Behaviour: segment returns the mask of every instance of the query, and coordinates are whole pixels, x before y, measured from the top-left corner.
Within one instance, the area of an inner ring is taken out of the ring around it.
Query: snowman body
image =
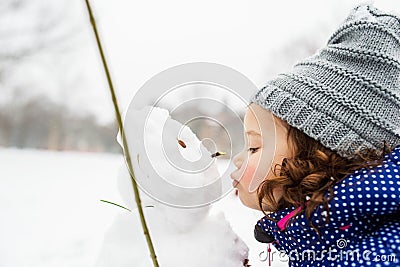
[[[217,200],[221,195],[221,183],[215,160],[211,158],[212,152],[208,151],[189,128],[171,118],[167,110],[153,107],[146,107],[140,110],[128,112],[125,121],[125,130],[135,176],[139,189],[146,220],[160,266],[210,266],[243,266],[243,261],[248,257],[248,247],[233,231],[229,223],[225,218],[223,212],[213,215],[209,213],[212,201]],[[126,266],[149,267],[152,263],[137,211],[130,176],[127,167],[122,165],[118,177],[118,188],[125,205],[130,208],[133,212],[121,212],[115,219],[105,236],[96,266],[101,267],[111,266],[118,267]]]

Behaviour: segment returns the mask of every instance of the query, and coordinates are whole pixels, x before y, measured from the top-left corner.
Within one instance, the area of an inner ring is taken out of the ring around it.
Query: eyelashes
[[[257,152],[259,150],[259,146],[258,148],[249,148],[248,151],[250,151],[252,154]]]

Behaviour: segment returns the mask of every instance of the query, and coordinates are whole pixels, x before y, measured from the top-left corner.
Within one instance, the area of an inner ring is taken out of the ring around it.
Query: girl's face
[[[266,179],[272,179],[274,175],[271,169],[276,163],[281,164],[283,159],[289,156],[288,146],[286,141],[287,131],[285,127],[281,124],[283,121],[276,117],[269,111],[254,103],[252,103],[248,108],[244,118],[245,148],[233,158],[233,162],[237,169],[231,173],[231,178],[234,179],[234,186],[237,188],[240,200],[247,207],[259,210],[258,199],[256,190],[262,181]],[[275,189],[273,193],[276,201],[279,201],[282,195],[282,189]],[[266,211],[270,210],[270,203],[266,203],[264,199],[262,208]]]

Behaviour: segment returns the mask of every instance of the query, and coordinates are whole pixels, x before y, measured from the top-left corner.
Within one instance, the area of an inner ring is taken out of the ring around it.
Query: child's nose
[[[241,165],[243,164],[243,160],[241,158],[241,153],[238,153],[238,154],[234,156],[233,160],[234,166],[235,164],[236,168],[240,169]]]

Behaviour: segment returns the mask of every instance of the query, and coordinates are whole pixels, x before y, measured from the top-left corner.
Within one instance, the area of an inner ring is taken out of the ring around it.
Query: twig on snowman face
[[[186,144],[182,141],[183,140],[177,139],[178,142],[181,147],[186,148]]]
[[[211,154],[211,156],[212,158],[224,155],[226,155],[226,152],[221,152],[217,151],[216,153]],[[186,148],[187,146],[184,141],[181,140],[177,138],[178,143],[181,147]]]
[[[211,156],[212,158],[224,155],[226,155],[226,153],[224,152],[220,152],[216,151],[218,152],[211,154]]]

